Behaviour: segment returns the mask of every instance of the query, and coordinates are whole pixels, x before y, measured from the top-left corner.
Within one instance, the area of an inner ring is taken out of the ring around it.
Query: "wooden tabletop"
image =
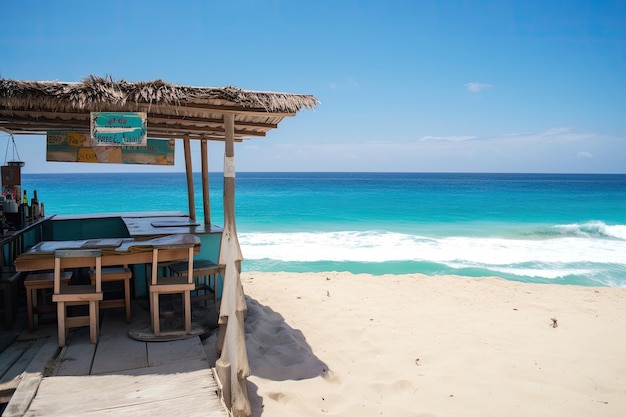
[[[110,266],[124,264],[152,263],[152,248],[157,247],[164,248],[161,252],[160,258],[164,261],[187,259],[189,245],[195,246],[195,251],[199,253],[200,240],[197,236],[190,234],[174,234],[150,239],[118,238],[92,239],[65,241],[42,241],[17,257],[14,263],[16,271],[31,271],[51,269],[54,267],[54,251],[61,249],[93,249],[97,248],[102,250],[102,266]],[[67,264],[71,267],[82,267],[81,260],[77,259]]]
[[[192,219],[186,215],[180,216],[156,216],[134,217],[122,217],[130,236],[135,238],[184,233],[197,234],[221,233],[223,229],[215,225],[207,225]]]

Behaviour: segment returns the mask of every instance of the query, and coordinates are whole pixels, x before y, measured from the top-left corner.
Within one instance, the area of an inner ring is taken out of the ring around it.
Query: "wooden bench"
[[[99,304],[99,309],[116,308],[125,308],[126,320],[129,324],[131,320],[130,287],[130,281],[132,277],[132,272],[126,264],[122,266],[103,267],[101,271],[101,277],[102,283],[119,282],[123,282],[123,288],[124,294],[123,298],[109,299],[103,299]],[[91,270],[90,273],[91,284],[95,286],[95,271]]]
[[[43,290],[53,290],[54,282],[54,272],[42,272],[40,273],[31,273],[24,279],[24,285],[26,289],[28,324],[30,332],[34,331],[37,326],[38,318],[40,314],[53,313],[58,310],[55,304],[44,305],[38,302],[38,291]],[[61,278],[61,285],[68,285],[72,276],[72,271],[63,271]]]

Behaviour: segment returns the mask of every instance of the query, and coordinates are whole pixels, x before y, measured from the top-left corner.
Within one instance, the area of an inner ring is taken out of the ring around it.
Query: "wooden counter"
[[[126,237],[130,237],[138,239],[177,234],[183,234],[188,233],[198,235],[217,233],[221,233],[224,229],[216,225],[212,225],[208,226],[199,221],[192,220],[187,214],[177,211],[164,211],[160,212],[133,212],[111,213],[103,213],[72,215],[57,215],[54,219],[55,222],[63,222],[68,225],[76,223],[88,223],[91,219],[94,223],[98,221],[102,222],[107,219],[121,219],[128,232]]]
[[[180,216],[142,216],[130,217],[122,216],[122,219],[128,230],[130,236],[134,238],[150,237],[164,235],[187,233],[197,235],[215,233],[221,233],[223,229],[215,225],[208,226],[194,220],[186,215]]]

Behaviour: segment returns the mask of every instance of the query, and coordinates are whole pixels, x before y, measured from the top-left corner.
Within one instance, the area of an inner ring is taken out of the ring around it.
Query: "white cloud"
[[[470,92],[479,92],[483,90],[488,88],[492,88],[493,86],[489,84],[486,84],[478,82],[469,82],[471,83],[466,83],[465,86]]]
[[[543,130],[543,135],[557,135],[567,133],[573,130],[569,127],[554,127],[556,128],[551,128],[544,131]]]
[[[354,78],[348,77],[343,81],[339,82],[329,82],[328,85],[333,90],[349,88],[359,88],[359,84]]]
[[[578,141],[586,139],[589,139],[600,136],[595,133],[580,132],[576,131],[569,127],[556,127],[554,128],[548,129],[538,133],[543,139],[555,140],[564,141]]]
[[[423,141],[438,141],[459,142],[469,140],[477,138],[474,136],[425,136],[420,139]]]
[[[442,132],[412,138],[402,135],[387,135],[380,137],[374,134],[369,137],[338,137],[323,139],[292,138],[284,142],[270,142],[256,149],[241,148],[239,170],[247,171],[336,171],[475,172],[587,172],[591,173],[624,172],[626,149],[626,137],[617,137],[565,127],[556,126],[542,130],[526,131],[512,131],[487,135],[471,134],[446,135]]]

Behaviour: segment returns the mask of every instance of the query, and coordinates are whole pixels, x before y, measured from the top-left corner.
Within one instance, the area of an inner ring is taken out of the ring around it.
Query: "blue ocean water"
[[[626,175],[406,173],[247,173],[237,173],[236,207],[237,229],[245,260],[241,268],[247,271],[344,271],[373,273],[422,273],[430,275],[497,276],[507,279],[530,282],[626,287]],[[22,180],[23,188],[37,191],[49,214],[167,210],[187,211],[186,181],[183,173],[136,173],[82,174],[24,174]],[[222,192],[222,173],[212,173],[210,186],[212,223],[223,225]],[[202,218],[200,174],[195,174],[197,213]]]

